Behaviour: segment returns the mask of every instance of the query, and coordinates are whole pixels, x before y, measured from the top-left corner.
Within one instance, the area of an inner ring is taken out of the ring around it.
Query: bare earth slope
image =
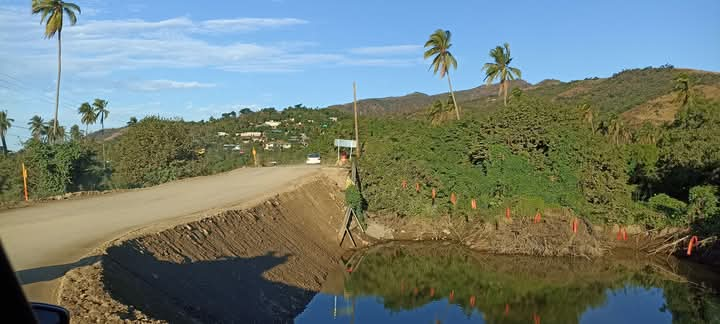
[[[0,212],[0,235],[18,276],[31,300],[54,302],[57,279],[71,269],[97,261],[95,257],[83,257],[101,244],[129,232],[149,225],[214,214],[225,207],[250,206],[275,193],[292,189],[292,184],[303,178],[319,173],[321,169],[304,167],[259,168],[240,169],[219,175],[187,179],[145,189],[79,200],[52,202],[31,207]]]

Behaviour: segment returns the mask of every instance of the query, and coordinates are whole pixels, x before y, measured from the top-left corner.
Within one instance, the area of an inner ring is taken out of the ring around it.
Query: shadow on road
[[[17,271],[15,273],[20,283],[24,285],[47,281],[53,280],[62,277],[69,271],[76,268],[92,264],[100,260],[100,256],[94,255],[96,256],[89,256],[72,263],[35,268]]]
[[[124,303],[132,306],[155,318],[177,323],[200,321],[213,323],[242,322],[262,323],[269,322],[290,322],[303,311],[316,292],[269,280],[263,277],[263,273],[286,262],[289,256],[270,253],[250,258],[231,257],[207,261],[175,263],[156,259],[131,242],[108,249],[108,259],[114,262],[105,262],[104,285],[113,297]],[[117,314],[124,318],[132,319],[132,314]]]

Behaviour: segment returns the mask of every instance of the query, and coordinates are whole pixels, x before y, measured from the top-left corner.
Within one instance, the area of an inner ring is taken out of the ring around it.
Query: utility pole
[[[354,119],[355,133],[356,151],[356,155],[359,160],[360,157],[360,146],[359,142],[358,121],[357,101],[356,92],[356,84],[357,83],[353,82],[353,95],[354,99],[353,103],[354,111]]]

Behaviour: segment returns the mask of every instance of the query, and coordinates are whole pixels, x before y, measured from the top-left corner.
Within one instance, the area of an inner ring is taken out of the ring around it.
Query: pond
[[[597,323],[720,323],[720,296],[718,292],[718,276],[706,268],[663,256],[654,258],[636,255],[631,251],[613,251],[612,256],[594,260],[579,258],[541,258],[521,256],[495,256],[476,253],[465,248],[449,244],[390,244],[361,251],[351,255],[345,260],[347,269],[330,275],[322,292],[317,294],[296,319],[296,323]]]

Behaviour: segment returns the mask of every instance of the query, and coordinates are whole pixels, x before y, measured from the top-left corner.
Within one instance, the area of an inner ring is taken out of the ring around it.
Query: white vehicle
[[[319,154],[317,153],[312,153],[307,156],[306,164],[310,165],[321,164],[321,159]]]

